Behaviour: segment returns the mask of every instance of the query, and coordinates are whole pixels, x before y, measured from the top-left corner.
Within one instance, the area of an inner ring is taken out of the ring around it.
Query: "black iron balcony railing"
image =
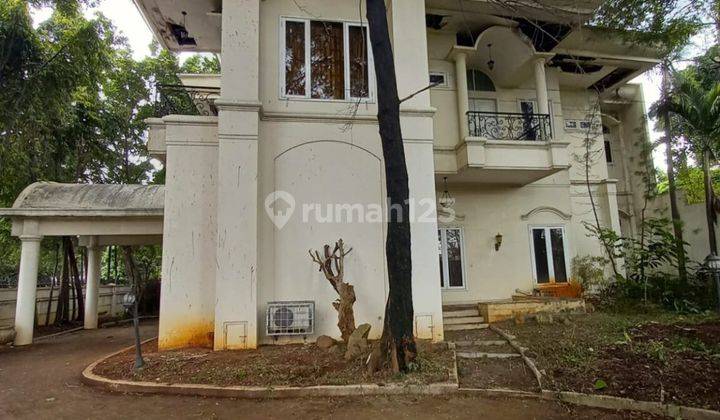
[[[220,88],[195,86],[159,84],[156,87],[155,117],[163,117],[171,114],[205,116],[213,116],[217,115],[217,109],[214,104],[215,99],[219,98]]]
[[[549,114],[521,113],[485,112],[473,111],[467,113],[468,118],[469,134],[473,137],[482,137],[493,140],[514,140],[537,141],[549,141],[552,137],[551,121]]]

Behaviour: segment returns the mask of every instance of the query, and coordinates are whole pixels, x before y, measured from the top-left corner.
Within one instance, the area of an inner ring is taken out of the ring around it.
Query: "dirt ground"
[[[500,388],[534,392],[538,391],[538,386],[536,380],[531,372],[520,358],[505,359],[487,358],[482,358],[478,359],[458,359],[458,374],[460,378],[461,385],[466,388],[495,389]]]
[[[0,347],[0,418],[37,419],[124,419],[133,418],[154,419],[237,418],[260,419],[266,418],[359,419],[384,417],[391,418],[448,419],[452,418],[473,419],[480,417],[487,419],[614,419],[629,418],[628,414],[564,405],[552,402],[509,398],[492,399],[475,396],[443,396],[340,398],[273,400],[247,400],[219,399],[179,396],[142,395],[109,393],[84,386],[80,381],[80,372],[89,364],[102,356],[132,344],[132,330],[128,326],[90,331],[83,331],[47,340],[26,348]],[[157,324],[147,324],[142,327],[143,336],[147,338],[156,334]]]
[[[717,391],[720,387],[720,324],[717,319],[705,320],[701,317],[649,317],[609,313],[596,313],[573,317],[571,323],[538,325],[534,320],[522,325],[505,324],[501,327],[516,335],[519,342],[530,350],[528,355],[536,359],[537,367],[547,373],[546,386],[554,389],[628,397],[640,400],[664,402],[720,410],[720,395]]]
[[[156,340],[144,345],[145,367],[139,371],[134,371],[134,352],[129,351],[111,358],[97,366],[94,372],[102,376],[114,379],[171,383],[195,383],[226,386],[302,386],[400,382],[410,384],[423,384],[447,382],[454,365],[452,352],[443,344],[434,345],[428,343],[419,347],[418,363],[423,369],[405,375],[377,374],[370,376],[366,373],[365,362],[370,349],[350,360],[344,358],[345,345],[340,343],[335,350],[322,349],[313,344],[299,344],[280,346],[262,346],[255,350],[215,352],[200,348],[158,352]]]

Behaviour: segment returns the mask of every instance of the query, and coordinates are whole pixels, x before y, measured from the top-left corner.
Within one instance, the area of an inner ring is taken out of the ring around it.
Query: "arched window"
[[[491,79],[483,72],[479,70],[473,69],[467,69],[467,78],[468,90],[473,91],[486,91],[493,92],[496,90],[494,85]]]

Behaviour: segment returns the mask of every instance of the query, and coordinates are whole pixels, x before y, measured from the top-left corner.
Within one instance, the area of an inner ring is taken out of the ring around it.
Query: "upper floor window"
[[[614,163],[613,158],[612,151],[611,142],[607,140],[604,141],[604,146],[606,162],[609,163]]]
[[[496,90],[494,84],[490,78],[483,72],[479,70],[473,69],[467,69],[467,82],[469,91],[486,91],[493,92]]]
[[[282,20],[281,53],[281,92],[283,97],[293,97],[332,100],[370,98],[370,81],[368,57],[369,41],[367,27],[352,23],[289,18]]]

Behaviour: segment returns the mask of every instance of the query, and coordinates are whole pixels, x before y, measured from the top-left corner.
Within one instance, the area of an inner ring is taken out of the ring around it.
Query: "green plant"
[[[572,278],[581,285],[584,293],[593,294],[598,294],[603,292],[609,283],[605,276],[605,268],[607,264],[607,260],[603,257],[586,255],[588,256],[575,256],[572,260]]]

